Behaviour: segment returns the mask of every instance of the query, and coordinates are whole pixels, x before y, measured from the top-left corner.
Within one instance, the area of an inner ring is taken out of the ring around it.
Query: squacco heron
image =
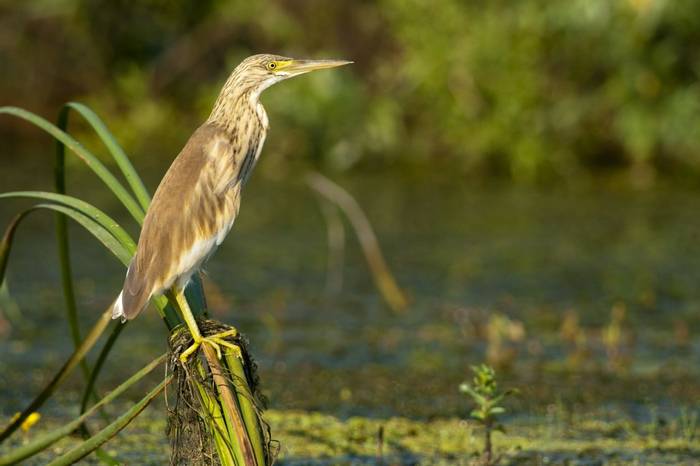
[[[249,57],[238,65],[227,80],[207,121],[194,132],[161,181],[146,214],[138,243],[137,251],[128,268],[123,288],[113,306],[112,317],[124,321],[135,318],[147,305],[152,297],[168,292],[174,295],[194,343],[181,354],[183,362],[203,343],[211,344],[219,352],[219,345],[229,346],[224,337],[235,334],[235,330],[203,337],[182,292],[192,276],[222,242],[230,230],[239,210],[242,190],[259,158],[269,125],[265,110],[259,100],[261,92],[277,82],[312,71],[340,66],[352,62],[340,60],[299,60],[275,55],[263,54]]]

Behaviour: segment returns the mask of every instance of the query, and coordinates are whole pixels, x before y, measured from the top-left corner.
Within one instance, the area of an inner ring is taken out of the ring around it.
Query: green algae
[[[355,417],[343,419],[325,413],[287,410],[269,410],[266,415],[279,448],[277,465],[333,465],[376,464],[399,465],[426,464],[431,465],[468,465],[477,458],[483,446],[480,428],[473,422],[457,418],[419,420],[400,417],[381,418]],[[501,464],[520,465],[560,464],[581,465],[607,464],[622,465],[690,465],[700,463],[700,435],[689,436],[679,417],[667,420],[662,431],[650,429],[648,422],[638,422],[620,412],[598,411],[594,413],[577,413],[573,422],[560,416],[520,416],[509,420],[506,434],[494,433],[494,453],[501,456]],[[154,465],[167,463],[168,447],[164,434],[165,422],[157,409],[152,409],[110,443],[107,450],[126,464]],[[44,455],[26,463],[38,465],[71,447],[78,439],[61,442]],[[382,457],[379,457],[379,429],[383,430]],[[78,464],[96,464],[95,458],[89,458]],[[55,420],[42,424],[41,429],[49,429]]]

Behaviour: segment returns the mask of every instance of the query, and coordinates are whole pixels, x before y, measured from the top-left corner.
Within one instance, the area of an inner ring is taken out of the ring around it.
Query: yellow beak
[[[353,63],[352,61],[342,60],[334,60],[330,59],[328,60],[292,60],[285,66],[279,69],[280,74],[285,73],[291,76],[295,76],[309,72],[324,69],[337,67]]]

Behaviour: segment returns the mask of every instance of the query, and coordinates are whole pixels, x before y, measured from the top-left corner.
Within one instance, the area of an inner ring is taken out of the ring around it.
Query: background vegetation
[[[144,0],[138,3],[106,0],[53,0],[22,2],[4,0],[0,2],[0,102],[18,105],[51,116],[64,100],[83,100],[104,116],[130,154],[137,158],[172,158],[196,125],[205,117],[225,77],[244,55],[264,51],[311,57],[339,56],[357,61],[353,68],[302,79],[270,91],[265,98],[274,122],[263,171],[276,174],[299,163],[338,170],[390,168],[422,172],[442,170],[477,176],[494,174],[519,181],[559,180],[572,181],[602,171],[624,172],[643,184],[657,175],[700,172],[700,10],[694,0],[529,0],[520,2],[443,0],[439,2],[394,0],[340,2],[285,0],[262,2]],[[35,136],[18,124],[3,124],[0,138],[20,146]]]

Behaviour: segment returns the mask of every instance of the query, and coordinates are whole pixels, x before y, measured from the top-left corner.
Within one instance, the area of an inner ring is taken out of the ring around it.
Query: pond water
[[[339,182],[358,198],[375,228],[388,263],[412,302],[403,314],[388,310],[376,291],[353,233],[348,229],[340,292],[328,294],[326,227],[316,198],[304,185],[257,175],[246,188],[240,216],[227,240],[206,266],[206,286],[213,317],[237,326],[249,339],[272,408],[315,410],[339,416],[404,416],[422,419],[465,415],[469,410],[457,390],[458,383],[470,377],[468,366],[488,359],[499,367],[506,384],[520,387],[524,393],[514,404],[518,416],[541,415],[553,402],[588,407],[614,406],[643,418],[650,403],[673,412],[697,400],[700,353],[700,216],[700,190],[666,185],[639,192],[609,184],[595,189],[542,189],[471,185],[463,179],[428,179],[373,174],[339,178]],[[69,330],[64,322],[51,215],[39,213],[20,229],[7,276],[12,300],[1,300],[13,323],[0,343],[0,370],[14,382],[0,385],[3,416],[15,412],[70,352]],[[77,226],[70,229],[79,306],[84,331],[113,300],[123,281],[123,267]],[[123,332],[102,382],[106,389],[165,350],[166,332],[155,311],[150,308]],[[78,195],[89,193],[94,202],[135,230],[121,210],[84,175],[70,180]],[[8,163],[0,169],[0,191],[49,187],[47,169],[37,169],[32,179],[15,179]],[[1,202],[0,219],[4,226],[24,202]],[[77,375],[68,386],[80,386]]]

